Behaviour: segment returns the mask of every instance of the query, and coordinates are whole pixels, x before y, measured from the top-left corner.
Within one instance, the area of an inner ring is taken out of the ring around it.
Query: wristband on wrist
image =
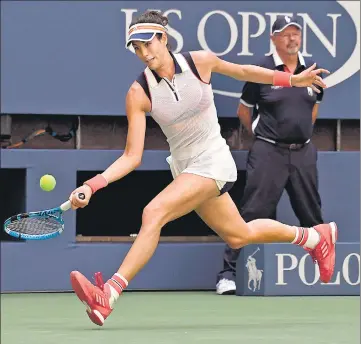
[[[285,72],[277,71],[278,70],[274,71],[273,80],[273,85],[276,86],[288,87],[292,87],[291,81],[292,75],[293,74]]]
[[[93,194],[99,190],[107,186],[108,185],[108,181],[100,174],[99,174],[94,177],[84,182],[84,184],[88,185],[91,189]]]

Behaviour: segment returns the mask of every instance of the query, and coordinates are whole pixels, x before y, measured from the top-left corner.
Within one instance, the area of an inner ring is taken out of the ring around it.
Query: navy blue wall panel
[[[337,253],[334,274],[330,282],[326,284],[319,280],[319,272],[318,265],[314,264],[309,254],[303,248],[293,245],[283,244],[261,245],[251,245],[242,250],[237,262],[236,283],[237,289],[235,294],[248,296],[271,295],[360,295],[360,247],[359,243],[338,243],[336,246]]]
[[[284,1],[192,1],[191,7],[187,1],[81,1],[4,1],[1,5],[2,31],[1,82],[1,113],[113,115],[125,115],[125,96],[128,88],[144,67],[133,54],[124,48],[127,28],[133,18],[149,8],[165,11],[170,19],[170,42],[175,52],[204,49],[211,50],[227,61],[244,64],[254,64],[271,51],[269,31],[278,13],[294,14],[303,25],[303,54],[313,58],[318,64],[330,70],[331,74],[324,79],[328,86],[320,112],[320,118],[360,118],[360,73],[359,46],[360,24],[360,4],[356,1],[313,2],[311,7],[307,1],[288,2],[286,9]],[[214,75],[212,81],[219,116],[234,117],[243,83],[220,75]]]
[[[100,270],[108,277],[115,271],[129,248],[129,244],[123,243],[99,244],[75,244],[75,212],[71,211],[65,214],[66,229],[60,237],[46,242],[31,242],[23,243],[1,242],[1,291],[62,290],[70,289],[68,272],[78,268],[90,277],[91,273]],[[76,186],[76,170],[103,170],[122,153],[118,151],[72,151],[50,150],[0,150],[1,168],[27,168],[26,199],[26,210],[30,211],[55,206],[64,201]],[[156,254],[148,266],[139,274],[131,285],[131,289],[203,289],[214,288],[216,275],[222,265],[223,243],[178,244],[161,243]],[[359,153],[327,153],[319,152],[320,187],[324,205],[325,219],[334,220],[340,225],[340,238],[342,242],[359,242],[360,213],[359,192],[360,188]],[[141,169],[169,169],[165,159],[169,152],[146,151]],[[55,174],[58,183],[56,189],[50,193],[41,192],[38,183],[40,177],[45,173]],[[233,153],[239,169],[245,169],[246,151]],[[286,203],[282,203],[278,210],[279,217],[284,219],[292,211],[286,210]],[[278,250],[276,246],[267,250]],[[294,223],[291,218],[286,222]]]

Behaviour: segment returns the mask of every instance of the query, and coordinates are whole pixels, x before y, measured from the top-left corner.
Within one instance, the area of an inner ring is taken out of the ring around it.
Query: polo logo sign
[[[256,290],[260,290],[263,273],[263,270],[258,269],[256,264],[256,260],[253,256],[260,250],[258,246],[254,253],[249,256],[248,256],[246,265],[245,265],[248,271],[248,289],[253,291],[254,293]],[[251,287],[251,283],[253,284],[253,288]]]

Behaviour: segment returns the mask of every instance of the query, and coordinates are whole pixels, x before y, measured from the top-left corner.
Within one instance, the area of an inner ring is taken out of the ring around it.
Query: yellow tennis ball
[[[40,186],[42,190],[47,191],[51,191],[55,188],[56,184],[56,182],[55,178],[51,175],[47,175],[49,174],[42,176],[40,180]]]

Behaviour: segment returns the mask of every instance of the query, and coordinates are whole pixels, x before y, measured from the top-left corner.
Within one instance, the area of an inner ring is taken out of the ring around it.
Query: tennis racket
[[[71,203],[69,199],[58,207],[46,210],[34,212],[24,213],[12,216],[5,221],[4,226],[4,231],[11,236],[21,239],[30,240],[43,240],[53,238],[61,234],[64,228],[64,223],[62,215],[63,213],[71,208]],[[80,199],[85,199],[84,193],[80,193],[76,196]]]

